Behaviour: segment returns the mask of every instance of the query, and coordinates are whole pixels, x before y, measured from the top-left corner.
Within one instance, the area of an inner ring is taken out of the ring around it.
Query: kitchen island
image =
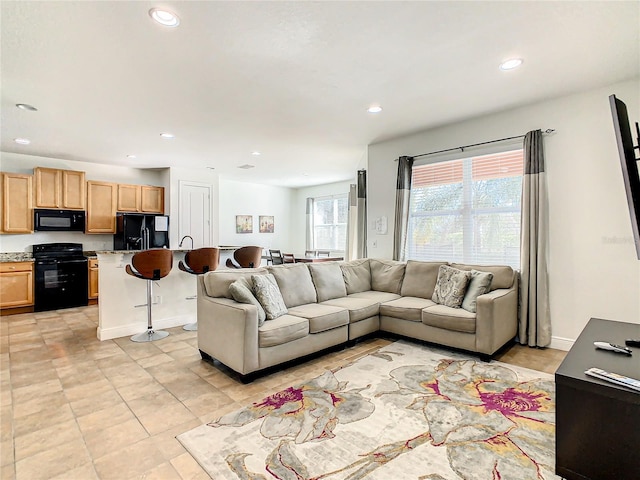
[[[117,250],[113,251],[96,251],[99,263],[98,275],[99,279],[99,318],[97,337],[101,340],[130,336],[145,331],[147,327],[146,290],[146,282],[127,274],[125,268],[137,251]],[[189,250],[173,250],[173,267],[169,275],[153,284],[153,301],[152,312],[154,329],[159,330],[189,324],[197,321],[197,309],[196,294],[197,290],[196,277],[179,269],[178,264]],[[222,253],[232,252],[240,247],[220,247]],[[219,268],[226,268],[221,260]]]

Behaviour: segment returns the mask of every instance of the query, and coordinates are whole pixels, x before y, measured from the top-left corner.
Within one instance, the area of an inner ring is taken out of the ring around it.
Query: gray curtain
[[[367,187],[366,174],[366,170],[358,170],[357,181],[357,217],[356,258],[366,258],[367,254],[367,216],[366,193]]]
[[[314,232],[313,229],[313,198],[307,198],[306,201],[306,250],[314,250],[313,241]]]
[[[524,167],[521,224],[521,278],[520,301],[519,338],[520,344],[527,344],[532,347],[547,347],[551,341],[551,329],[547,259],[548,227],[548,206],[542,135],[540,130],[528,132],[524,139]]]
[[[357,188],[356,184],[350,184],[349,201],[347,236],[347,242],[345,260],[351,260],[357,258],[357,252],[356,248],[357,242],[357,222],[358,208]]]
[[[413,157],[403,156],[398,159],[398,166],[396,192],[395,223],[394,226],[394,237],[393,260],[405,261],[406,252],[407,235],[409,212],[409,206],[412,177]]]

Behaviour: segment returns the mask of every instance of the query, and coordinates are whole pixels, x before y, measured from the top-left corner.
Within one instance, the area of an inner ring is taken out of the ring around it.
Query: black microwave
[[[70,210],[38,209],[34,209],[34,231],[79,231],[84,232],[85,228],[85,211]]]

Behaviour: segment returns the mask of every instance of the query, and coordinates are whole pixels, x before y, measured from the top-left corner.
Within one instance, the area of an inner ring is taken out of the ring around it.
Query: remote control
[[[632,350],[628,348],[607,342],[602,342],[598,341],[593,343],[597,348],[607,350],[613,351],[619,353],[630,355],[632,354]]]
[[[640,347],[640,338],[636,339],[627,339],[625,340],[625,344],[628,346],[633,346]]]

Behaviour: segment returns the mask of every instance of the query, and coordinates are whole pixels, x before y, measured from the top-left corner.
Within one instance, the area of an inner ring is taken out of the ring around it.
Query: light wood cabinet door
[[[88,278],[89,292],[88,299],[94,299],[98,298],[99,294],[98,285],[98,259],[89,259],[88,264]]]
[[[7,173],[2,173],[2,191],[0,195],[1,200],[2,220],[1,229],[3,233],[33,233],[33,203],[32,176],[30,175]]]
[[[41,167],[34,168],[35,184],[35,208],[72,209],[84,210],[86,205],[85,180],[85,172],[68,170],[64,170]]]
[[[35,186],[35,208],[59,208],[61,203],[61,171],[58,169],[39,167],[34,168]]]
[[[115,219],[116,207],[117,184],[104,182],[92,181],[87,181],[87,212],[86,233],[116,233],[116,217]]]
[[[164,214],[164,188],[155,186],[141,186],[141,211],[147,213],[157,213]]]
[[[62,199],[61,208],[68,209],[75,209],[84,210],[86,205],[86,188],[85,172],[78,171],[62,170]]]
[[[117,211],[130,212],[139,212],[141,209],[141,186],[139,185],[118,184]]]
[[[33,262],[9,262],[0,264],[0,308],[10,308],[15,307],[30,306],[34,304],[33,291],[34,293],[33,278]]]

